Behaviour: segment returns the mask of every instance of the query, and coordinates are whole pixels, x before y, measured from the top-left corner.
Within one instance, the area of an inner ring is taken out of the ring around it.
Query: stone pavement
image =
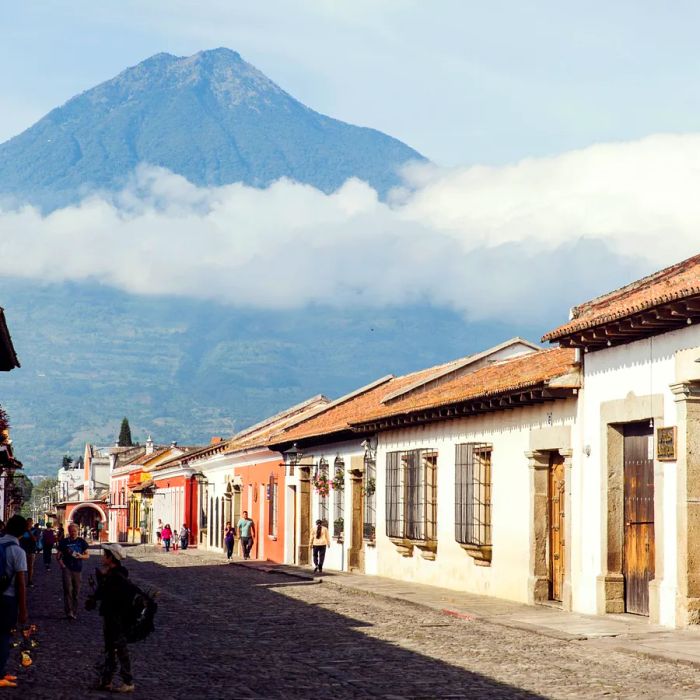
[[[700,698],[700,678],[694,668],[656,659],[644,659],[607,644],[620,638],[563,639],[493,622],[455,610],[451,599],[440,609],[415,600],[411,602],[334,583],[319,584],[309,578],[292,577],[268,565],[269,573],[252,567],[226,565],[224,558],[195,552],[169,554],[138,547],[130,548],[127,564],[134,580],[160,590],[156,632],[146,641],[131,646],[137,698],[321,698],[539,698]],[[96,613],[83,612],[75,623],[63,620],[58,569],[48,573],[38,568],[35,588],[31,590],[32,621],[40,625],[34,665],[20,675],[20,689],[1,691],[16,698],[58,699],[109,696],[104,693],[88,692],[94,662],[100,657],[101,627]]]

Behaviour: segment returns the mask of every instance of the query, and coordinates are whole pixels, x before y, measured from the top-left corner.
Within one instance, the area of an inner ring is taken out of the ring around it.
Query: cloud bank
[[[283,179],[263,191],[241,185],[202,189],[165,170],[142,165],[127,188],[116,195],[97,195],[46,216],[30,207],[0,212],[0,226],[5,274],[46,281],[96,281],[138,294],[168,294],[215,300],[239,306],[275,309],[299,308],[311,304],[385,306],[427,302],[460,310],[469,318],[532,319],[628,281],[633,277],[698,252],[700,225],[700,135],[656,135],[636,142],[598,145],[549,158],[528,160],[506,167],[440,169],[430,166],[411,167],[405,172],[406,188],[395,192],[389,202],[381,202],[368,184],[352,179],[332,195]]]

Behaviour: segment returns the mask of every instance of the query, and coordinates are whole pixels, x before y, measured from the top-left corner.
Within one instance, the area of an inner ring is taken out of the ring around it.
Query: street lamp
[[[296,441],[292,446],[283,452],[284,465],[289,468],[289,474],[291,477],[294,473],[294,468],[299,462],[303,454],[298,448]]]
[[[361,445],[364,450],[365,461],[374,461],[376,458],[376,454],[377,450],[378,440],[376,436],[365,439],[362,441]]]

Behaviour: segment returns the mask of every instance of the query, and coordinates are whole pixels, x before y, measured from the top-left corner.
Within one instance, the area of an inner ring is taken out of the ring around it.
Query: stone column
[[[532,604],[549,600],[549,583],[547,553],[548,525],[548,476],[550,457],[548,452],[533,451],[524,453],[529,461],[530,475],[530,552],[530,573],[528,583],[528,600]]]
[[[677,520],[677,569],[676,625],[681,627],[700,624],[700,382],[690,382],[671,385],[677,408],[677,498],[676,502]]]
[[[310,564],[309,545],[311,521],[311,467],[299,465],[299,517],[300,521],[297,562],[301,566]]]

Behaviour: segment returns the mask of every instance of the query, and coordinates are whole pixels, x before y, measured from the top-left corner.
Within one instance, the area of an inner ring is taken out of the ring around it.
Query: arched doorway
[[[92,504],[86,504],[75,507],[70,515],[71,522],[77,526],[79,535],[89,541],[99,541],[106,526],[106,520],[105,513],[98,507]]]

